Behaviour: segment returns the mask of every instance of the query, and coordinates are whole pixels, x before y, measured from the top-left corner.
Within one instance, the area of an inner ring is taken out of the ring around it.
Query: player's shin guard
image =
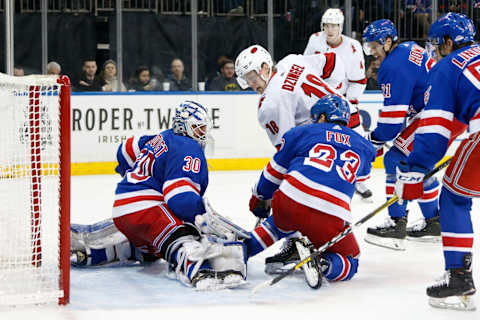
[[[329,263],[323,265],[323,273],[324,277],[330,281],[341,281],[350,280],[354,276],[357,271],[359,262],[357,258],[353,258],[349,256],[344,256],[340,254],[336,253],[326,253],[322,255],[322,259],[324,259]]]

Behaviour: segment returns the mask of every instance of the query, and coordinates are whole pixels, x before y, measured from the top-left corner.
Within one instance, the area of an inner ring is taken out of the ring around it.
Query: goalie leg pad
[[[102,248],[124,242],[126,238],[117,228],[114,224],[112,219],[107,219],[91,225],[71,224],[71,250],[80,250],[86,247],[93,248]]]
[[[184,236],[173,241],[168,252],[169,262],[172,262],[170,275],[174,273],[176,278],[184,284],[188,286],[193,286],[199,290],[215,290],[236,287],[245,283],[246,271],[246,258],[245,248],[242,242],[223,241],[222,239],[209,237],[204,237],[199,241],[192,236]]]

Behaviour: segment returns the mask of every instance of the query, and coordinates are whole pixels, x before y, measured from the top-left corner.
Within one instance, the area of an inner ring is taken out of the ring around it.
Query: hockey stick
[[[399,199],[397,195],[394,195],[393,197],[384,203],[367,215],[354,224],[350,226],[313,252],[311,255],[299,262],[293,267],[287,270],[283,273],[254,287],[252,290],[252,294],[254,294],[261,290],[265,288],[273,285],[292,274],[314,258],[320,255],[328,248],[337,243],[347,235],[354,229],[358,228],[365,222],[380,212],[384,209],[397,202]],[[441,162],[432,170],[425,175],[424,180],[428,179],[437,173],[441,170],[448,166],[452,158],[451,157]]]

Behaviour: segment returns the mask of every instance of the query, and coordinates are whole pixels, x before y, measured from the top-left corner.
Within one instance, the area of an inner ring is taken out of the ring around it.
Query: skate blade
[[[302,271],[303,269],[305,279],[308,285],[313,289],[317,289],[321,287],[322,277],[321,272],[318,268],[317,264],[312,260],[301,267]],[[311,254],[310,250],[298,242],[295,242],[296,246],[300,259],[301,260],[305,260]]]
[[[407,240],[416,242],[429,243],[441,243],[441,236],[433,236],[415,237],[407,236]]]
[[[284,265],[283,263],[270,263],[265,265],[265,268],[264,272],[269,275],[278,275],[286,273],[288,271],[296,265],[299,261],[295,262],[292,262]],[[296,273],[302,271],[298,270],[297,269]]]
[[[429,304],[433,307],[437,308],[464,311],[476,311],[476,306],[473,299],[469,296],[451,296],[453,297],[441,298],[437,298],[429,297]]]
[[[237,281],[224,282],[218,279],[205,279],[198,282],[197,283],[195,289],[197,291],[216,291],[228,289],[232,289],[242,287],[247,285],[249,283],[245,280],[241,279],[235,280]]]
[[[369,234],[365,234],[367,235],[364,238],[365,242],[374,245],[389,249],[400,251],[404,251],[406,249],[405,245],[405,241],[404,239],[384,238]]]

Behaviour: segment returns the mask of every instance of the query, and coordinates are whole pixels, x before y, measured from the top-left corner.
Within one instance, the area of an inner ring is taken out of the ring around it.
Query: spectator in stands
[[[421,37],[427,40],[428,32],[430,27],[432,16],[432,9],[430,0],[407,0],[407,9],[411,10],[412,13],[416,21],[419,31],[421,31]]]
[[[23,76],[25,75],[24,68],[20,66],[15,66],[13,71],[13,75],[16,76]]]
[[[367,83],[366,90],[380,90],[379,86],[378,85],[377,78],[378,70],[380,66],[380,63],[378,59],[373,59],[370,63],[366,71]]]
[[[61,73],[61,67],[57,62],[53,61],[52,61],[47,64],[47,74],[50,75],[60,75]]]
[[[122,81],[118,81],[117,74],[117,69],[116,64],[114,60],[108,59],[103,65],[102,71],[101,75],[105,83],[102,87],[103,92],[104,91],[111,91],[115,92],[122,91],[127,91],[126,87],[125,86]]]
[[[236,80],[235,75],[235,70],[234,63],[231,59],[227,59],[222,61],[220,68],[220,74],[211,80],[207,89],[207,91],[240,91],[241,89]]]
[[[191,81],[185,76],[184,71],[184,65],[182,60],[178,58],[174,58],[171,63],[171,73],[168,78],[168,80],[170,83],[170,91],[192,91]]]
[[[151,78],[150,69],[145,66],[139,66],[136,71],[134,78],[132,78],[129,84],[129,91],[160,91],[157,79]]]
[[[74,88],[75,91],[102,91],[103,84],[105,86],[105,81],[101,77],[96,75],[97,69],[97,64],[95,60],[86,59],[83,64],[83,70],[82,74],[78,83]]]

